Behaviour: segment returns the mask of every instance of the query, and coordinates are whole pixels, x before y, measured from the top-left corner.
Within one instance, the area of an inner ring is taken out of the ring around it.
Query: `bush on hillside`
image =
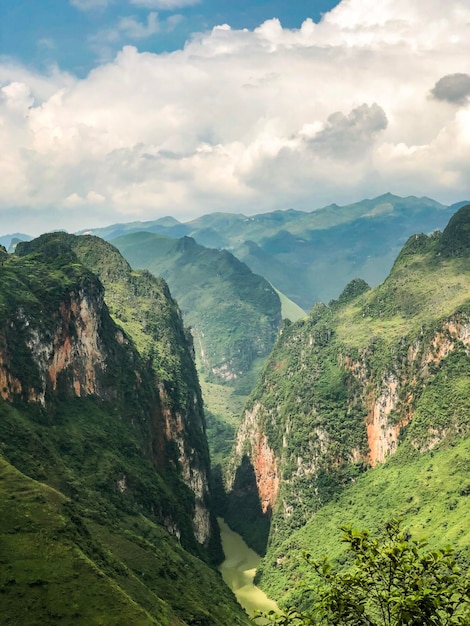
[[[434,551],[426,550],[426,542],[414,540],[402,529],[399,521],[392,521],[386,525],[382,538],[371,537],[368,531],[358,531],[349,526],[340,527],[344,534],[342,540],[348,544],[348,550],[355,563],[348,569],[335,572],[327,559],[316,561],[306,554],[306,559],[319,579],[310,610],[303,611],[293,608],[280,615],[272,611],[268,614],[260,614],[254,620],[261,618],[279,626],[311,626],[315,625],[356,626],[425,626],[470,625],[470,579],[468,573],[462,573],[454,557],[454,550],[449,547]]]

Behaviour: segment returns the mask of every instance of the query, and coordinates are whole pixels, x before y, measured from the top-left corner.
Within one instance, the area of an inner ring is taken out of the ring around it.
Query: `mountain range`
[[[465,201],[448,206],[426,197],[419,198],[412,196],[404,198],[389,193],[345,206],[332,205],[310,212],[297,211],[292,209],[247,216],[242,214],[212,213],[182,224],[173,218],[162,218],[154,221],[119,224],[90,231],[108,240],[130,233],[148,231],[176,238],[191,236],[202,246],[228,250],[306,311],[319,301],[326,302],[338,297],[345,285],[358,276],[374,286],[384,280],[401,248],[411,234],[423,232],[429,234],[438,229],[442,230],[454,212],[466,203]]]
[[[303,591],[310,578],[302,553],[333,557],[335,569],[347,562],[336,528],[345,522],[376,530],[393,517],[434,546],[451,543],[465,569],[470,559],[469,441],[470,423],[470,205],[445,207],[431,200],[388,196],[346,207],[331,206],[314,214],[287,211],[250,218],[217,214],[200,219],[197,227],[209,245],[224,226],[224,243],[263,250],[266,259],[303,279],[328,258],[342,271],[313,273],[334,295],[314,305],[308,315],[281,320],[281,298],[270,284],[230,252],[204,246],[170,217],[150,226],[167,233],[141,232],[142,224],[111,227],[112,243],[92,234],[51,233],[26,242],[12,236],[0,250],[0,546],[0,591],[2,618],[6,624],[158,624],[162,626],[236,626],[250,623],[215,569],[223,557],[215,511],[264,556],[256,581],[283,606],[304,606],[311,600]],[[216,389],[231,388],[244,378],[251,391],[238,428],[217,434],[228,439],[218,450],[218,483],[214,485],[207,433],[213,436],[218,427],[207,430],[203,392],[223,373]],[[371,287],[361,274],[335,292],[336,282],[355,266],[365,271],[367,250],[377,266],[376,281],[390,260],[390,271],[381,283]],[[392,263],[390,256],[411,224],[422,225],[402,245]],[[301,272],[301,240],[308,243]],[[167,275],[168,283],[151,272]]]

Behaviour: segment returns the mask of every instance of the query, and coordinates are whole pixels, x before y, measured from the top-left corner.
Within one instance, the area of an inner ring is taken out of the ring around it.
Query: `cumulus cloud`
[[[375,103],[371,105],[365,104],[352,110],[347,116],[340,112],[336,112],[330,115],[324,127],[309,140],[312,148],[319,153],[338,158],[357,158],[358,154],[362,153],[370,147],[376,134],[387,127],[387,118],[383,109]]]
[[[0,63],[0,175],[2,182],[0,210],[27,206],[39,211],[57,206],[56,224],[66,227],[80,217],[84,227],[131,219],[147,219],[169,213],[184,219],[213,210],[253,212],[289,207],[310,210],[331,202],[347,202],[387,191],[430,196],[447,203],[469,196],[470,162],[470,106],[464,80],[454,76],[468,76],[470,8],[466,0],[450,0],[444,5],[436,0],[344,0],[318,24],[307,18],[299,29],[285,29],[276,18],[252,30],[234,30],[227,24],[193,36],[182,49],[169,54],[142,53],[130,45],[82,79],[60,74],[43,75]],[[164,26],[154,11],[144,23],[128,17],[106,35],[121,40],[137,40]]]
[[[140,22],[133,17],[123,17],[119,20],[118,27],[119,33],[126,37],[133,39],[137,39],[146,38],[159,32],[161,28],[159,22],[157,12],[150,12],[145,23]]]
[[[119,18],[117,22],[113,27],[100,30],[88,39],[91,47],[103,62],[109,61],[113,58],[114,52],[114,47],[125,41],[136,41],[148,38],[164,31],[171,31],[179,20],[179,16],[175,15],[169,17],[162,23],[156,12],[150,12],[145,21],[140,21],[133,16],[126,16]]]
[[[456,104],[463,105],[468,101],[470,94],[470,74],[457,73],[444,76],[437,82],[431,92],[434,98]]]

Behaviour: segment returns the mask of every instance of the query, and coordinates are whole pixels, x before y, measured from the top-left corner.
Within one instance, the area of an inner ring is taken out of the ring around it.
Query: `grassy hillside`
[[[0,373],[2,377],[0,408],[0,592],[3,624],[157,624],[164,626],[246,624],[246,619],[216,571],[207,565],[217,546],[211,544],[207,552],[196,538],[193,518],[198,496],[190,487],[180,464],[185,463],[204,480],[203,466],[208,454],[201,417],[197,412],[199,387],[192,387],[189,346],[178,341],[185,336],[174,304],[162,283],[148,276],[132,275],[125,261],[101,255],[95,246],[86,249],[102,262],[100,270],[115,278],[117,287],[125,276],[129,279],[122,315],[132,312],[131,295],[141,304],[140,313],[157,325],[146,341],[167,356],[158,369],[161,385],[156,385],[157,368],[149,367],[148,355],[139,353],[130,337],[113,322],[103,301],[103,288],[97,276],[81,263],[68,244],[68,235],[49,236],[20,248],[21,257],[2,254],[0,302]],[[180,440],[173,439],[167,431],[172,410],[178,423]],[[185,433],[185,419],[191,419],[192,429]],[[221,600],[214,607],[214,593]],[[148,297],[155,298],[152,310]],[[193,363],[192,376],[197,382]]]
[[[277,294],[278,293],[281,303],[281,310],[282,318],[294,322],[303,317],[307,315],[305,311],[289,298],[284,294],[276,289]]]
[[[281,310],[279,298],[270,285],[227,252],[204,248],[190,238],[175,240],[148,233],[139,233],[114,240],[114,244],[135,268],[145,268],[166,280],[183,313],[186,323],[191,326],[195,340],[195,347],[205,372],[210,374],[216,380],[224,380],[238,386],[241,380],[249,375],[256,360],[267,356],[272,348],[281,317]]]
[[[470,433],[470,360],[468,356],[470,324],[470,263],[468,229],[470,210],[470,206],[460,209],[442,234],[412,236],[399,255],[388,278],[377,288],[371,290],[363,280],[352,281],[336,301],[314,307],[308,317],[284,326],[280,337],[247,404],[243,421],[238,432],[229,475],[229,523],[259,548],[267,543],[266,529],[270,522],[268,550],[272,553],[263,573],[267,581],[276,569],[275,561],[281,558],[282,542],[306,524],[353,483],[360,482],[366,470],[381,463],[395,453],[397,463],[442,445],[456,445]],[[435,491],[436,502],[446,494]]]
[[[247,624],[217,573],[183,550],[177,541],[143,514],[113,515],[113,508],[108,505],[105,516],[85,514],[81,504],[45,484],[31,479],[0,457],[0,540],[2,547],[0,562],[0,587],[3,624],[19,624],[31,626],[41,623],[49,624],[106,625],[172,626],[196,624]],[[217,590],[221,601],[214,606],[212,592]]]
[[[295,604],[305,607],[311,594],[312,578],[301,552],[308,551],[315,559],[327,555],[341,565],[345,559],[345,546],[342,542],[339,526],[350,523],[360,529],[380,530],[390,520],[398,517],[403,519],[403,527],[411,531],[414,538],[427,538],[431,548],[443,547],[449,544],[457,549],[460,561],[466,568],[470,563],[470,529],[468,522],[470,515],[470,439],[454,440],[422,455],[412,454],[410,450],[392,457],[382,466],[361,476],[333,500],[318,511],[306,525],[269,550],[257,574],[257,581],[270,596],[277,598],[284,607]],[[308,591],[300,585],[306,583]]]

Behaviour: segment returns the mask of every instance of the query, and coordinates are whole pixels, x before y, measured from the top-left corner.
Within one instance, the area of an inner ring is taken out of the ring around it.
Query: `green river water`
[[[231,530],[222,519],[218,518],[223,548],[226,559],[219,568],[225,582],[236,596],[238,601],[251,618],[254,614],[254,609],[258,609],[263,611],[278,610],[276,603],[268,598],[265,593],[253,584],[256,569],[260,561],[260,556],[246,545],[241,536]]]

